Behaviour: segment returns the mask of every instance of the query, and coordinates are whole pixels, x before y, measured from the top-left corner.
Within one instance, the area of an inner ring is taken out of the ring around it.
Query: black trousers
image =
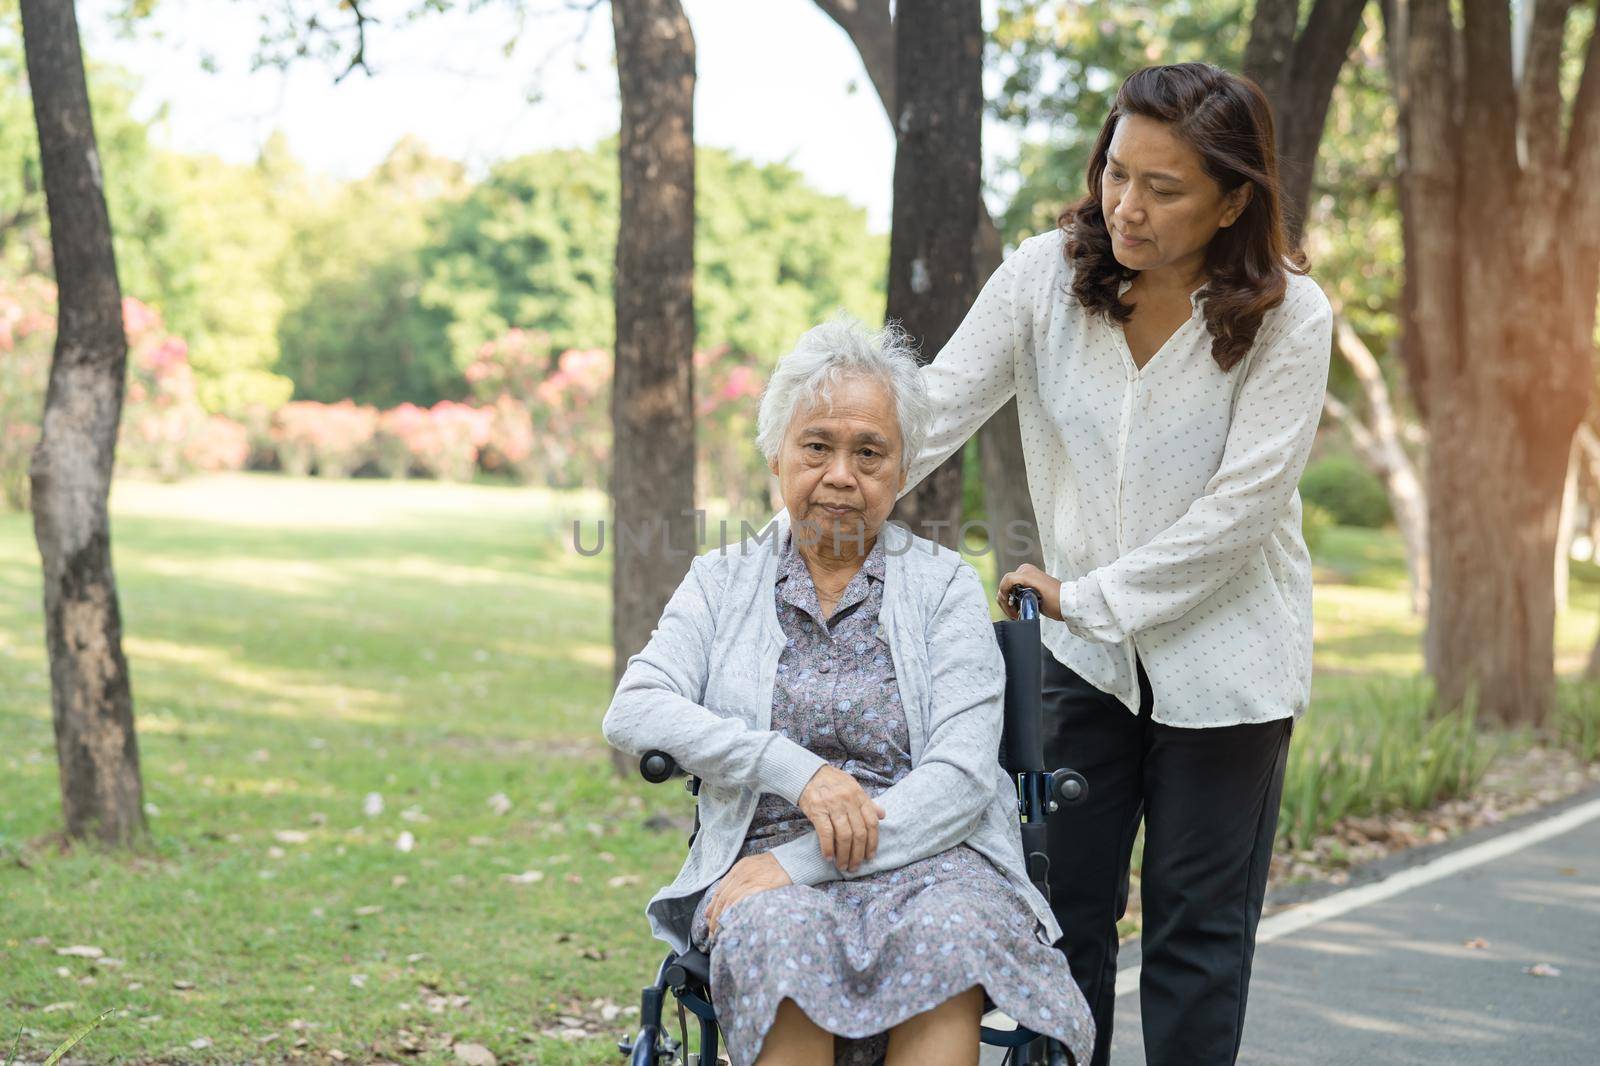
[[[1093,1066],[1109,1062],[1117,968],[1117,923],[1127,907],[1131,850],[1141,818],[1146,826],[1141,887],[1143,924],[1140,993],[1146,1061],[1151,1066],[1213,1066],[1234,1063],[1240,1046],[1255,939],[1270,864],[1292,720],[1194,730],[1154,723],[1151,690],[1141,662],[1138,666],[1141,700],[1138,716],[1044,652],[1045,765],[1078,769],[1090,782],[1086,800],[1052,815],[1048,823],[1051,906],[1065,933],[1059,944],[1094,1013],[1098,1030]]]

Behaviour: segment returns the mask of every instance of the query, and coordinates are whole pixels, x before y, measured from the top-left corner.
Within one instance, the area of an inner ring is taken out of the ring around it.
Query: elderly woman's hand
[[[1000,581],[997,593],[997,599],[1003,612],[1012,620],[1018,619],[1018,611],[1010,600],[1011,592],[1026,588],[1032,588],[1039,596],[1039,610],[1042,615],[1059,621],[1063,620],[1060,601],[1062,582],[1033,565],[1025,563],[1019,568],[1006,574]]]
[[[747,897],[765,891],[786,886],[793,883],[777,859],[769,853],[758,853],[739,860],[722,879],[706,909],[708,932],[715,935],[722,913],[734,904]]]
[[[812,823],[818,835],[821,854],[842,872],[854,872],[862,862],[875,856],[878,843],[878,822],[887,812],[872,799],[852,776],[830,765],[823,765],[812,777],[799,798],[798,807]]]

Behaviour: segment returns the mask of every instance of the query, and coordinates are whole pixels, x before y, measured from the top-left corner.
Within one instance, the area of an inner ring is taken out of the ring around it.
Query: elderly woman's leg
[[[768,1030],[755,1066],[832,1066],[834,1059],[834,1036],[811,1021],[792,999],[786,998],[781,1001],[772,1027]]]
[[[983,998],[980,986],[974,986],[924,1013],[908,1019],[891,1030],[885,1066],[976,1066],[979,1060],[980,1028]]]

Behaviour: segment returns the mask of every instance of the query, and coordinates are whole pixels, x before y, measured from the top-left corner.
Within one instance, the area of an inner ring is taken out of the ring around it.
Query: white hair
[[[831,388],[845,379],[864,378],[881,382],[888,391],[899,422],[902,446],[901,469],[904,473],[923,446],[931,419],[931,405],[919,371],[915,345],[899,324],[891,323],[878,331],[870,331],[855,319],[843,313],[803,334],[792,351],[780,359],[761,394],[756,441],[770,463],[778,454],[796,411],[831,402]]]

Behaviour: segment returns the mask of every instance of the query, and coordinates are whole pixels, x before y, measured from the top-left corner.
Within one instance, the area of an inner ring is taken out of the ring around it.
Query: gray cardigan
[[[679,951],[687,949],[690,922],[699,898],[737,859],[761,793],[774,793],[794,803],[824,759],[770,728],[774,678],[785,641],[773,602],[777,565],[789,524],[784,511],[759,534],[695,559],[645,648],[630,659],[602,725],[607,741],[627,753],[664,750],[703,782],[699,797],[700,830],[676,879],[654,895],[647,909],[653,933]],[[813,831],[772,851],[796,885],[889,871],[964,843],[991,860],[1035,912],[1042,942],[1053,943],[1061,934],[1048,906],[1027,878],[1022,856],[1015,786],[998,762],[1003,710],[1004,670],[979,577],[956,553],[887,523],[880,534],[887,554],[881,619],[907,720],[913,770],[876,798],[884,810],[877,854],[848,875],[823,858]]]

